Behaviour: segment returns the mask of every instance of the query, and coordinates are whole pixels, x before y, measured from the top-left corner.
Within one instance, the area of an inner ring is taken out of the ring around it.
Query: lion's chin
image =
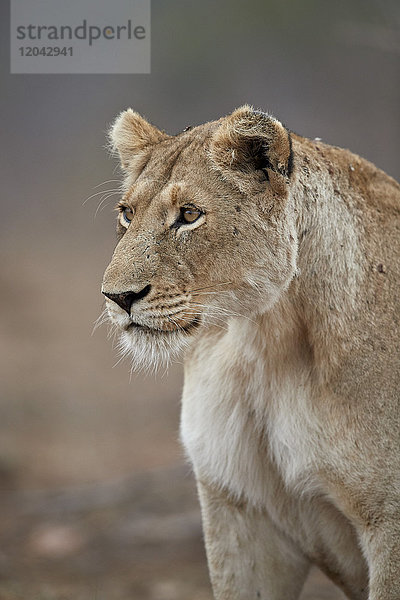
[[[192,328],[186,330],[164,331],[142,327],[130,327],[121,333],[119,344],[121,355],[130,357],[132,364],[134,370],[156,371],[163,367],[167,367],[174,359],[178,359],[189,345],[191,340],[191,335]]]

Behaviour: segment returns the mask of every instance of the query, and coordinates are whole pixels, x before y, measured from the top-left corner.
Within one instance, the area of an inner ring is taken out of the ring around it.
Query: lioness
[[[201,504],[208,561],[216,600],[291,600],[298,597],[311,564],[316,564],[353,600],[398,600],[400,596],[400,440],[399,379],[400,185],[372,164],[351,152],[292,134],[277,119],[245,105],[224,118],[169,136],[129,109],[117,118],[111,132],[112,145],[119,153],[125,177],[125,192],[118,206],[118,244],[104,276],[103,289],[111,322],[120,330],[122,346],[138,367],[148,367],[185,350],[185,379],[182,402],[181,439],[194,468]]]

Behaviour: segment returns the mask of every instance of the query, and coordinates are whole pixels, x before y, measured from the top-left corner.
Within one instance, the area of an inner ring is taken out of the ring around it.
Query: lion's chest
[[[229,332],[211,348],[208,344],[198,348],[195,363],[186,368],[185,383],[182,404],[181,438],[198,476],[207,478],[239,495],[244,495],[253,501],[263,503],[268,496],[272,471],[280,473],[286,484],[298,485],[309,477],[314,457],[308,440],[312,438],[313,421],[309,413],[307,391],[302,380],[302,371],[299,365],[288,365],[288,372],[280,367],[275,370],[272,361],[253,344],[238,347],[237,336]]]

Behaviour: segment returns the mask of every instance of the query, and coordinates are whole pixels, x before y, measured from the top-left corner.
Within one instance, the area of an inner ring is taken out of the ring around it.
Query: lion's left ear
[[[279,121],[263,112],[255,110],[248,105],[244,105],[222,120],[212,137],[210,147],[210,156],[215,165],[225,178],[234,182],[242,192],[247,193],[251,192],[263,182],[268,180],[276,193],[286,193],[287,184],[293,169],[293,157],[290,133]]]

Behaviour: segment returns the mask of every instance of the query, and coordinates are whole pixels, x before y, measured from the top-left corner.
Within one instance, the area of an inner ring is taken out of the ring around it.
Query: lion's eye
[[[183,223],[187,223],[190,224],[196,221],[203,213],[198,209],[194,207],[182,207],[181,210],[180,215],[180,219]]]
[[[129,207],[125,207],[121,209],[120,216],[123,225],[126,227],[130,224],[133,218],[134,214],[133,210]]]

